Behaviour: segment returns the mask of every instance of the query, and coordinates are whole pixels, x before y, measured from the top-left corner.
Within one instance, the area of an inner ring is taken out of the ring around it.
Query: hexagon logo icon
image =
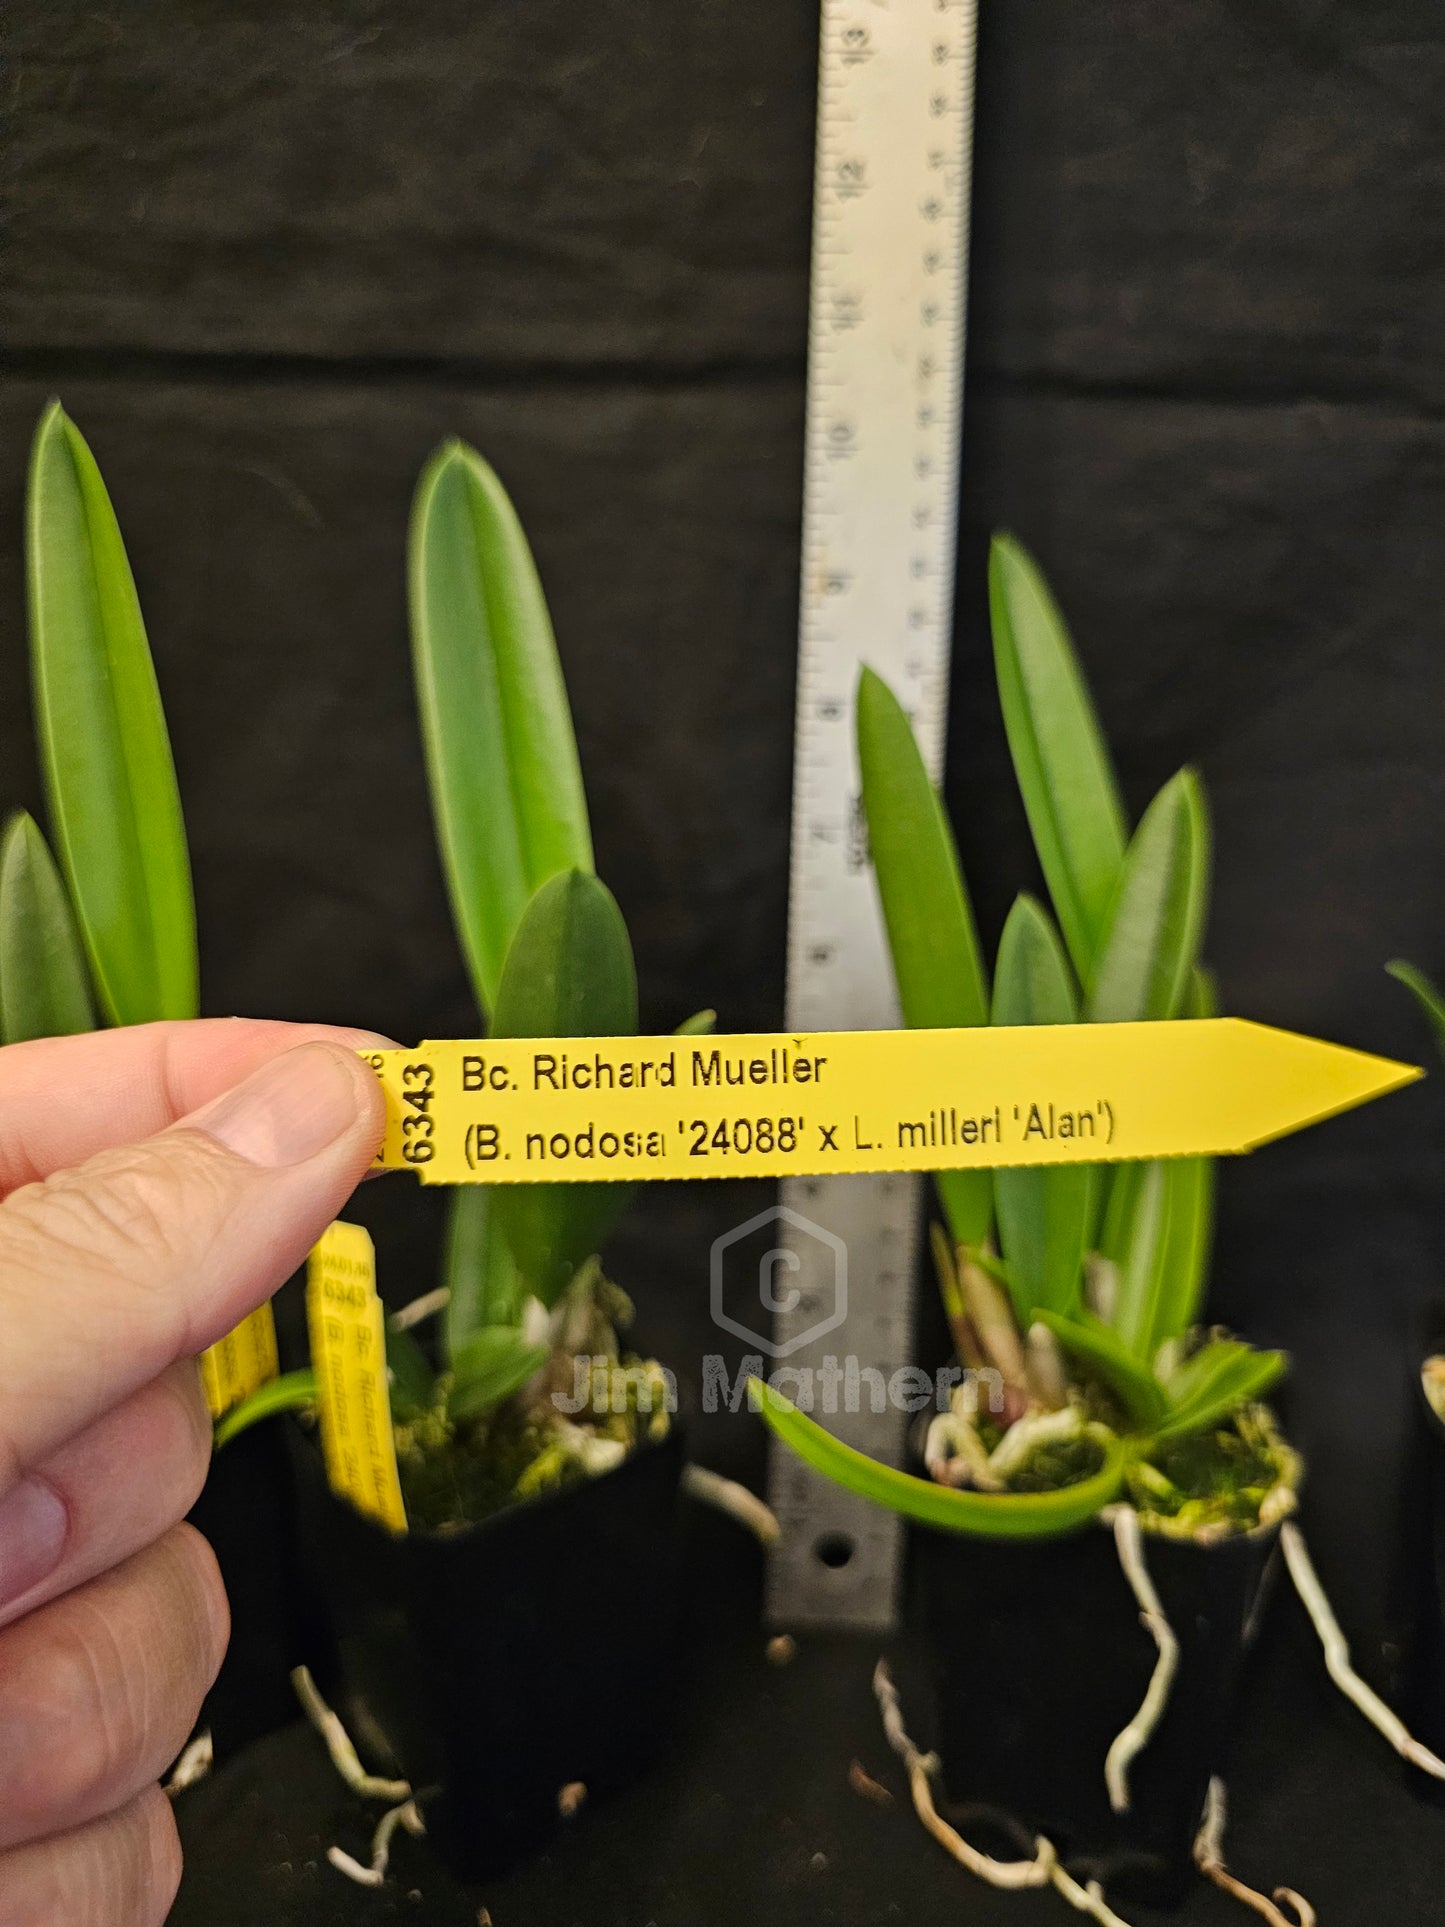
[[[843,1324],[847,1314],[847,1249],[843,1240],[797,1211],[779,1204],[768,1208],[714,1240],[711,1250],[711,1313],[714,1323],[774,1359],[784,1358]],[[728,1283],[753,1262],[757,1264],[751,1293],[742,1296],[756,1325],[730,1315],[725,1304]],[[773,1317],[801,1309],[818,1313],[782,1343],[773,1334]],[[787,1243],[777,1233],[785,1230],[794,1234]]]

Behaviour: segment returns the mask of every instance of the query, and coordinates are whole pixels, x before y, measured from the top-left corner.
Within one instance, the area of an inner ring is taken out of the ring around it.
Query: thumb
[[[0,1386],[0,1496],[45,1456],[173,1363],[210,1345],[270,1295],[293,1271],[366,1171],[382,1138],[384,1107],[379,1082],[359,1057],[334,1043],[310,1042],[271,1059],[238,1086],[171,1127],[136,1145],[103,1152],[77,1167],[16,1191],[0,1205],[0,1330],[6,1335]]]

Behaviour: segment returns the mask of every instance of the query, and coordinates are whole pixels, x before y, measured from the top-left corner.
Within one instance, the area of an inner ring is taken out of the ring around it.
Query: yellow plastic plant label
[[[395,1534],[407,1530],[392,1433],[385,1348],[384,1311],[376,1290],[374,1247],[365,1228],[337,1220],[312,1250],[308,1264],[307,1308],[312,1360],[317,1379],[323,1449],[330,1487]]]
[[[1239,1153],[1396,1089],[1423,1074],[1411,1067],[1239,1018],[1175,1022],[812,1034],[426,1042],[413,1049],[366,1052],[387,1095],[387,1128],[378,1166],[413,1170],[427,1183],[773,1176],[1085,1162]]]
[[[274,1317],[269,1301],[259,1307],[228,1334],[201,1354],[200,1364],[205,1397],[214,1423],[251,1394],[278,1375],[279,1365]]]

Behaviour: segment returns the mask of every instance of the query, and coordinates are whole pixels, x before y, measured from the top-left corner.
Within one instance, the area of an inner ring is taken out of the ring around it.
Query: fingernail
[[[0,1501],[0,1608],[22,1597],[54,1570],[63,1550],[68,1528],[67,1508],[56,1492],[42,1480],[27,1477]]]
[[[257,1069],[248,1079],[184,1121],[187,1126],[204,1131],[236,1155],[258,1166],[279,1167],[299,1164],[323,1151],[356,1123],[358,1115],[358,1084],[334,1046],[308,1043],[294,1048]]]

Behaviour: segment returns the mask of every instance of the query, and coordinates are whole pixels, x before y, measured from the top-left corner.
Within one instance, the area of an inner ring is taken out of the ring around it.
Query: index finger
[[[165,1022],[15,1044],[0,1049],[0,1196],[85,1160],[98,1152],[150,1137],[240,1082],[266,1060],[307,1041],[330,1041],[358,1050],[387,1047],[391,1040],[362,1029],[234,1017]]]

